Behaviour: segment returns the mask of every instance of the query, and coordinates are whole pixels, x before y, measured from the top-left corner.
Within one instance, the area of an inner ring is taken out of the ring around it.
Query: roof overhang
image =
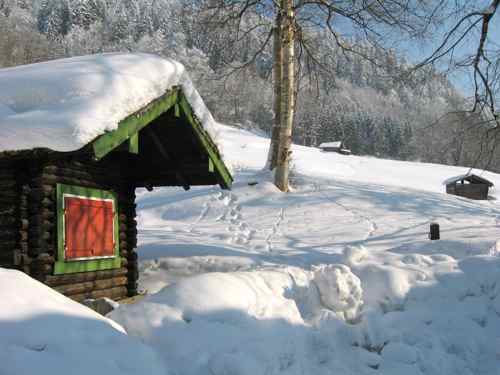
[[[161,115],[173,108],[177,117],[183,117],[192,128],[193,132],[206,153],[209,160],[209,167],[213,173],[217,174],[217,180],[222,188],[226,189],[230,189],[233,179],[228,169],[223,161],[217,146],[211,137],[195,114],[189,102],[183,93],[180,87],[175,86],[170,89],[164,94],[151,102],[140,110],[128,116],[119,123],[117,129],[108,132],[96,138],[90,145],[95,160],[100,160],[123,144],[128,144],[129,151],[133,153],[137,153],[138,149],[137,145],[139,132],[150,124]]]
[[[447,179],[442,183],[445,185],[453,184],[459,182],[463,181],[467,181],[474,184],[485,184],[489,186],[489,187],[493,187],[494,185],[492,182],[482,177],[478,176],[474,174],[465,174],[467,175],[463,175],[455,176]]]

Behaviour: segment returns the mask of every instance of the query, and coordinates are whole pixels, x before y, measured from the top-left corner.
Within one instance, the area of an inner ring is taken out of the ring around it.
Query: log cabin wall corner
[[[3,189],[0,195],[1,208],[0,231],[3,240],[0,246],[0,266],[19,269],[67,296],[78,301],[88,298],[108,297],[114,299],[120,299],[137,294],[138,269],[136,248],[137,242],[135,187],[121,180],[118,172],[98,167],[94,163],[75,160],[55,160],[34,162],[30,158],[10,163],[12,167],[1,166],[2,176],[10,176],[9,190]],[[65,231],[62,206],[65,194],[92,198],[100,195],[104,198],[111,196],[116,201],[113,227],[115,244],[113,256],[104,258],[94,257],[66,260],[64,252],[64,235]]]

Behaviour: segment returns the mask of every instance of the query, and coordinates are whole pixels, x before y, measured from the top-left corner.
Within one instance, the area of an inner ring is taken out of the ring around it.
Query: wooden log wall
[[[139,276],[138,265],[138,256],[135,250],[137,246],[137,223],[136,218],[135,187],[129,187],[121,194],[123,194],[119,199],[118,209],[120,228],[119,227],[120,249],[123,261],[125,257],[128,271],[127,278],[127,288],[129,297],[137,294],[137,281]]]
[[[65,159],[49,161],[30,162],[22,167],[18,165],[10,171],[2,167],[0,179],[0,266],[22,269],[33,277],[75,300],[79,301],[88,298],[108,297],[114,299],[120,299],[137,294],[138,269],[136,248],[137,240],[135,190],[120,173],[119,166],[101,166],[97,162]],[[119,246],[123,266],[119,269],[59,275],[53,275],[54,265],[57,258],[57,204],[56,187],[57,183],[115,191],[118,197],[119,233]]]
[[[15,172],[13,167],[10,168],[2,168],[0,171],[0,267],[14,268],[20,261],[19,257],[20,251],[20,238],[27,233],[21,231],[18,212],[19,211],[18,204],[20,196]]]

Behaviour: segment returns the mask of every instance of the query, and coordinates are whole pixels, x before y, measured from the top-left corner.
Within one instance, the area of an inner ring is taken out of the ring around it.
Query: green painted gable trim
[[[215,169],[214,165],[212,161],[213,160],[209,158],[209,162],[208,171],[212,173],[216,170]]]
[[[219,183],[223,189],[230,189],[232,184],[233,179],[227,168],[221,158],[216,146],[209,135],[203,127],[201,123],[192,110],[191,106],[182,92],[179,92],[179,104],[182,111],[192,126],[200,141],[208,153],[210,161],[213,165],[214,169],[220,177]],[[209,168],[210,170],[210,163]]]
[[[128,150],[130,153],[139,154],[139,133],[136,133],[130,137],[128,141]]]
[[[170,109],[177,101],[179,88],[175,87],[156,99],[139,111],[127,117],[123,120],[119,122],[117,129],[106,133],[100,136],[94,141],[92,145],[95,157],[98,161],[121,144],[139,132],[143,128],[162,114]]]
[[[225,189],[230,189],[233,179],[230,173],[221,158],[216,145],[203,127],[201,123],[192,110],[191,106],[179,87],[174,87],[163,95],[149,104],[141,110],[120,121],[117,129],[106,133],[97,138],[92,144],[94,156],[98,161],[126,141],[128,141],[128,151],[134,153],[138,153],[138,132],[158,117],[163,113],[174,107],[176,117],[184,116],[191,125],[201,144],[208,154],[209,160],[209,172],[217,173],[220,186]]]
[[[55,263],[54,270],[54,275],[73,273],[111,269],[121,267],[121,259],[119,255],[119,229],[117,199],[116,194],[110,191],[89,188],[62,184],[57,184],[57,259]],[[114,200],[114,222],[115,240],[114,257],[110,258],[83,260],[65,260],[65,236],[64,213],[64,195],[68,194],[89,198],[110,199]]]

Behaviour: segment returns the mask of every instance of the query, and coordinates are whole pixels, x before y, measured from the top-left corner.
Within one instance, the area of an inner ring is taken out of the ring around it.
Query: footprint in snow
[[[250,228],[248,224],[243,220],[242,207],[237,203],[238,197],[231,192],[220,192],[217,198],[225,207],[225,211],[215,220],[219,222],[224,222],[227,224],[226,231],[232,234],[227,240],[228,243],[234,244],[247,245],[255,235],[256,231]]]

